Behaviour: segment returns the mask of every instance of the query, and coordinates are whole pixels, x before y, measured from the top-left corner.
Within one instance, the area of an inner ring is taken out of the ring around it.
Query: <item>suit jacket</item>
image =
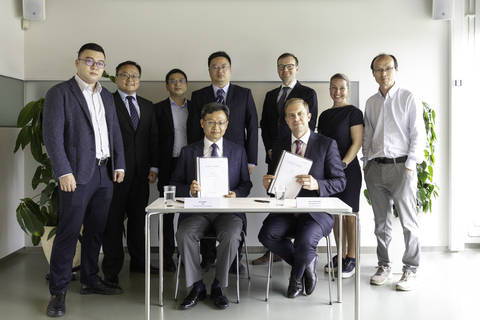
[[[235,192],[237,197],[247,197],[253,185],[249,176],[247,157],[244,148],[225,139],[223,141],[223,156],[228,158],[229,178],[230,191]],[[202,157],[204,149],[204,141],[203,139],[183,148],[179,157],[176,169],[169,184],[176,185],[176,195],[180,197],[190,197],[190,186],[193,180],[197,180],[196,173],[196,157]],[[244,221],[244,230],[246,230],[246,218],[245,213],[235,213]],[[188,213],[180,213],[178,224],[190,214]]]
[[[273,142],[279,137],[278,129],[280,119],[280,125],[288,127],[284,118],[279,119],[280,115],[277,108],[277,98],[281,89],[281,86],[273,90],[267,92],[264,102],[260,124],[262,134],[262,138],[267,155],[266,156],[266,163],[270,163],[270,158],[267,152],[272,149]],[[304,86],[298,81],[288,96],[287,100],[291,98],[300,98],[307,102],[310,112],[312,115],[309,126],[312,131],[315,131],[316,124],[317,120],[318,110],[317,96],[315,91],[311,88]]]
[[[297,197],[326,197],[340,192],[344,190],[346,185],[346,179],[336,141],[332,139],[311,131],[310,136],[305,154],[305,158],[313,160],[313,163],[309,173],[313,177],[318,181],[319,187],[319,191],[315,191],[302,189]],[[277,163],[284,149],[285,150],[291,152],[291,146],[293,142],[290,135],[277,140],[273,143],[272,156],[272,160],[268,167],[268,173],[273,175]],[[334,219],[332,215],[325,213],[310,213],[313,219],[321,226],[323,231],[331,230],[333,227]],[[276,213],[271,213],[271,215],[276,215]]]
[[[158,189],[161,193],[163,190],[163,186],[168,185],[170,180],[169,175],[172,169],[172,156],[175,137],[173,115],[172,115],[170,99],[168,98],[155,104],[154,105],[155,112],[158,124],[160,149],[162,154],[160,160],[160,164],[158,178]],[[190,100],[187,100],[187,105],[188,113],[194,113],[192,104]],[[187,137],[192,134],[193,126],[187,126]]]
[[[230,84],[227,96],[226,104],[230,110],[230,114],[229,123],[226,131],[224,137],[225,138],[245,148],[249,164],[257,164],[258,146],[258,118],[255,103],[250,89],[232,84]],[[193,92],[191,99],[196,114],[189,115],[188,125],[196,127],[192,134],[188,139],[189,143],[201,140],[204,135],[203,131],[200,126],[201,112],[202,108],[208,103],[216,101],[214,94],[213,86],[211,85]]]
[[[90,114],[87,103],[74,77],[71,79],[56,85],[49,90],[46,95],[43,113],[43,136],[45,145],[52,164],[52,176],[56,179],[66,174],[73,173],[77,184],[84,184],[90,181],[94,171],[96,155],[94,131]],[[104,105],[110,148],[112,171],[119,169],[126,169],[125,164],[122,137],[115,110],[113,96],[106,88],[102,87],[101,95]]]
[[[118,91],[113,94],[114,98],[117,116],[120,127],[122,133],[126,167],[125,178],[126,182],[130,181],[136,172],[137,176],[145,182],[148,182],[148,175],[151,167],[159,167],[160,157],[158,139],[158,128],[152,102],[137,95],[136,97],[140,110],[140,118],[136,132],[133,126],[130,115]]]

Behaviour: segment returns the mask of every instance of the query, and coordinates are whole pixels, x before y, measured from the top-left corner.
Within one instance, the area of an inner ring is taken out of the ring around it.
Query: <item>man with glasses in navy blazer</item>
[[[76,60],[77,74],[69,80],[53,87],[46,93],[43,115],[43,136],[46,148],[52,164],[52,176],[59,182],[59,221],[51,255],[49,285],[51,297],[46,313],[52,317],[62,316],[66,313],[65,302],[66,292],[71,280],[71,268],[77,240],[83,224],[80,280],[82,284],[80,294],[100,294],[111,295],[123,293],[122,289],[103,281],[98,274],[98,259],[109,208],[113,192],[113,182],[121,183],[124,177],[125,165],[122,138],[112,94],[98,82],[105,68],[105,54],[102,47],[92,42],[81,47]]]

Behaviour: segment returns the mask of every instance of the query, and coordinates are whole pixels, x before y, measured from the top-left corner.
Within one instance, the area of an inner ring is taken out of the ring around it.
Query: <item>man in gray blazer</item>
[[[65,297],[71,278],[71,268],[77,240],[83,223],[81,262],[81,294],[103,294],[110,295],[123,293],[122,288],[105,283],[98,275],[98,259],[102,237],[113,192],[113,181],[119,183],[123,181],[125,168],[124,153],[121,134],[117,118],[112,94],[100,85],[99,80],[105,67],[105,54],[102,47],[91,42],[81,47],[76,60],[77,74],[69,80],[52,87],[46,94],[43,115],[43,136],[46,148],[52,164],[52,176],[59,181],[59,221],[51,255],[49,286],[51,297],[46,313],[50,318],[65,315]]]

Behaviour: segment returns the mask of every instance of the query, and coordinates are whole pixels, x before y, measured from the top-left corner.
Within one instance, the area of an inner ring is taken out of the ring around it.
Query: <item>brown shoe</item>
[[[253,265],[261,265],[268,264],[271,252],[268,249],[265,254],[261,257],[254,260],[252,262]],[[273,262],[283,261],[281,260],[283,259],[279,256],[275,254],[274,253]]]

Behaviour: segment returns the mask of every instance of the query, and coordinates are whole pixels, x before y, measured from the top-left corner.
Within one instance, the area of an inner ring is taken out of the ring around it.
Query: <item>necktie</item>
[[[219,89],[217,92],[216,102],[222,104],[224,104],[224,91],[223,89]]]
[[[217,145],[214,143],[211,145],[213,149],[212,152],[211,156],[218,156],[218,150],[217,152],[218,146],[219,145]]]
[[[302,156],[301,155],[301,149],[302,141],[298,140],[296,140],[293,142],[297,145],[295,154],[298,155]]]
[[[127,98],[129,105],[130,115],[135,131],[137,130],[138,126],[139,118],[136,110],[135,107],[132,102],[133,98],[132,96],[128,96],[125,98]]]
[[[278,122],[278,137],[281,138],[290,134],[291,131],[285,121],[285,117],[284,108],[288,90],[290,89],[289,87],[285,87],[284,86],[282,95],[280,98],[277,103],[277,107],[279,115]]]

